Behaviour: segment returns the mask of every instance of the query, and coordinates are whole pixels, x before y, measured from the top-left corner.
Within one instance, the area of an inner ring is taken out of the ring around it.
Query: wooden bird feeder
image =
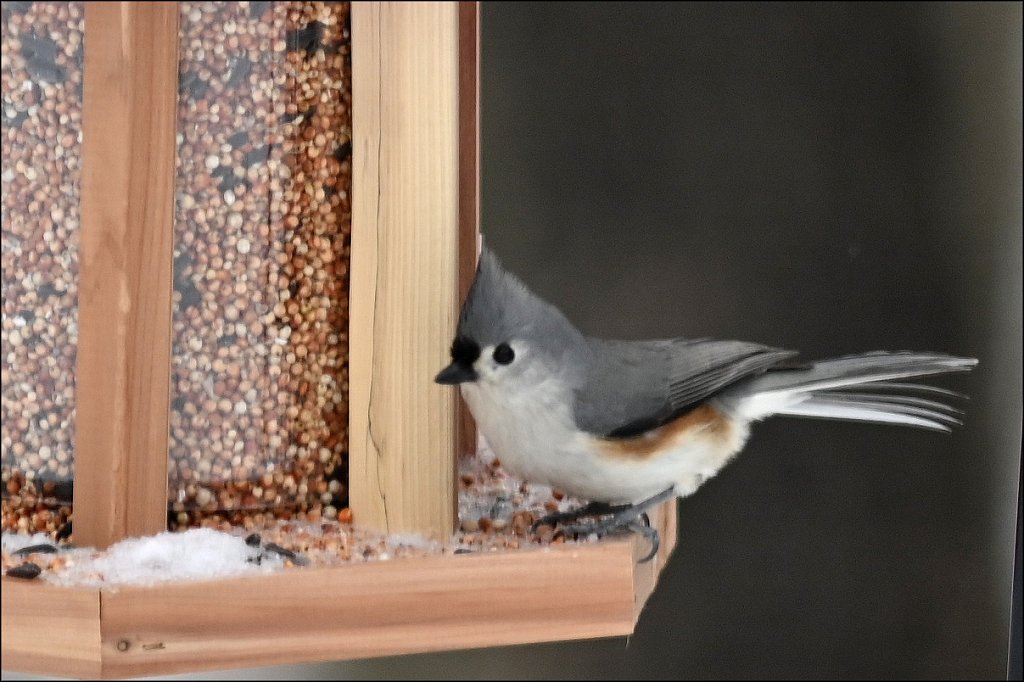
[[[343,488],[358,523],[384,531],[450,538],[457,523],[457,454],[474,450],[477,438],[452,389],[431,382],[443,363],[478,254],[479,176],[479,6],[476,2],[352,3],[232,3],[245,14],[238,22],[204,14],[198,2],[4,3],[4,58],[18,50],[26,66],[2,77],[29,79],[28,119],[4,120],[4,200],[4,264],[26,268],[20,280],[4,279],[4,515],[16,514],[17,470],[67,471],[73,450],[74,544],[98,547],[196,522],[208,510],[236,504],[233,519],[274,506],[281,471],[303,472],[295,492],[314,495],[312,510]],[[629,634],[675,543],[675,506],[669,503],[651,515],[663,539],[659,557],[640,565],[647,541],[632,537],[554,546],[545,551],[493,552],[402,559],[147,587],[74,588],[2,577],[2,650],[5,669],[44,674],[109,678],[329,660]],[[27,142],[32,134],[47,142],[37,154],[57,154],[49,171],[66,171],[35,195]],[[10,230],[42,229],[53,252],[7,241]],[[56,51],[50,21],[83,28]],[[28,521],[21,530],[53,530],[54,512]],[[254,477],[255,485],[206,484],[206,480]],[[66,60],[84,45],[79,75]],[[26,316],[13,308],[27,300],[38,314]],[[307,82],[301,72],[311,62],[318,71]]]

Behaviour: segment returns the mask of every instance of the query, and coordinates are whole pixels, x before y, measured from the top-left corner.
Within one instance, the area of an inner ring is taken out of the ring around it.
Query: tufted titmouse
[[[594,517],[599,522],[562,526],[567,534],[635,529],[651,539],[652,549],[645,561],[658,552],[658,533],[648,525],[645,510],[673,496],[688,496],[723,467],[745,444],[751,423],[774,414],[900,424],[945,432],[958,422],[959,411],[936,398],[959,395],[945,389],[900,381],[909,377],[970,370],[977,360],[933,353],[877,352],[807,363],[795,362],[796,352],[747,342],[688,339],[617,341],[583,336],[557,308],[534,295],[520,280],[503,270],[495,256],[485,248],[459,319],[449,365],[436,376],[437,383],[458,385],[483,435],[506,468],[527,481],[550,485],[591,503],[575,511],[547,516],[540,522],[555,523]]]

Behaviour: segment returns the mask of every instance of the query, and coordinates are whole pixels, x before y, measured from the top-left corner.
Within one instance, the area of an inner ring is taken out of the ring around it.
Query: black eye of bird
[[[506,343],[501,343],[494,349],[493,356],[494,360],[500,364],[506,365],[512,362],[515,356],[515,354],[511,347]]]

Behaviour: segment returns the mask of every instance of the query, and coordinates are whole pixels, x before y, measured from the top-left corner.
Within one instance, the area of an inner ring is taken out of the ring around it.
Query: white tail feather
[[[933,419],[911,414],[891,412],[876,408],[854,404],[843,404],[824,401],[818,401],[810,398],[804,401],[775,413],[780,415],[860,421],[898,424],[912,426],[947,432],[951,431],[949,425]]]
[[[955,397],[964,397],[949,390],[898,380],[920,376],[969,370],[977,363],[975,359],[913,353],[874,353],[819,362],[807,369],[782,370],[755,378],[722,395],[723,402],[740,416],[754,421],[773,415],[784,415],[899,424],[949,432],[951,426],[961,423],[957,417],[961,411],[945,403],[912,395],[915,391]]]

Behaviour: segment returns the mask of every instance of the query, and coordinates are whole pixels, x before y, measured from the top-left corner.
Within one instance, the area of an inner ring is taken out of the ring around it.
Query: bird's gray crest
[[[495,255],[486,247],[482,250],[475,279],[461,313],[458,326],[458,335],[474,341],[482,347],[522,339],[534,345],[548,346],[553,349],[582,343],[582,337],[569,320],[556,308],[531,292],[523,282],[503,268]]]

